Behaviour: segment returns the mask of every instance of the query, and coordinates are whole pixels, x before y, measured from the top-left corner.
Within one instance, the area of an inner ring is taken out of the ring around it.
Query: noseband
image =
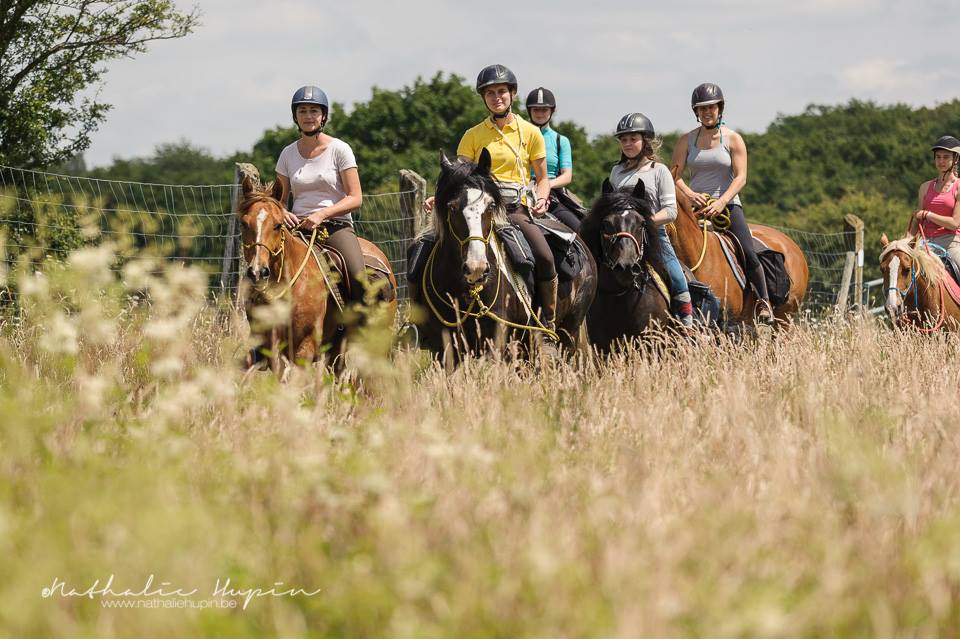
[[[611,234],[601,233],[602,237],[605,242],[604,249],[608,246],[612,247],[618,240],[624,238],[630,240],[634,245],[637,251],[637,257],[634,262],[634,265],[642,261],[644,254],[644,243],[642,243],[630,232],[623,231]],[[610,257],[606,254],[606,250],[604,250],[604,257]],[[641,231],[645,236],[645,230]]]

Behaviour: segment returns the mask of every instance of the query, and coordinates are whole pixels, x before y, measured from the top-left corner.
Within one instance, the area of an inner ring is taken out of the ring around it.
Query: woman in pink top
[[[922,184],[919,190],[919,210],[914,214],[907,234],[907,238],[914,238],[922,230],[929,243],[935,244],[944,249],[956,263],[960,265],[960,200],[958,200],[958,189],[960,182],[957,175],[960,158],[960,142],[954,136],[942,136],[932,147],[938,177]]]

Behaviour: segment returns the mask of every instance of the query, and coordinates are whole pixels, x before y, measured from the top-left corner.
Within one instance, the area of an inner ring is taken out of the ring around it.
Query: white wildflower
[[[79,352],[78,338],[79,334],[77,327],[62,313],[58,312],[51,316],[49,324],[46,329],[40,337],[39,342],[40,347],[50,353],[55,354],[74,355]]]

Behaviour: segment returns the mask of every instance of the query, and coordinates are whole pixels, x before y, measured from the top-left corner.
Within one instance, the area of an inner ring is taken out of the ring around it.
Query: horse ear
[[[884,233],[880,236],[880,241],[881,247],[885,247],[889,244],[889,240],[887,235]]]
[[[248,175],[243,178],[241,185],[242,193],[245,197],[249,197],[251,193],[255,192],[255,184],[253,179]]]
[[[273,198],[279,201],[281,200],[283,193],[283,186],[279,180],[275,180],[272,184],[271,195]],[[280,203],[283,204],[283,202]]]
[[[445,170],[451,168],[452,164],[448,157],[446,155],[445,151],[441,150],[439,153],[441,169]]]
[[[478,164],[480,171],[486,174],[490,175],[490,170],[492,163],[491,155],[487,148],[483,148],[480,154]]]
[[[605,178],[601,186],[601,194],[605,195],[612,192],[613,188],[608,178]]]
[[[638,179],[637,183],[633,190],[632,194],[634,197],[642,200],[645,199],[645,186],[643,180]]]

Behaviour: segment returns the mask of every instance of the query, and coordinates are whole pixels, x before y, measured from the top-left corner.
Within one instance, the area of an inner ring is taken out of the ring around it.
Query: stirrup
[[[772,326],[775,325],[777,321],[774,315],[772,306],[768,300],[761,299],[757,301],[755,311],[756,320],[760,323]]]

